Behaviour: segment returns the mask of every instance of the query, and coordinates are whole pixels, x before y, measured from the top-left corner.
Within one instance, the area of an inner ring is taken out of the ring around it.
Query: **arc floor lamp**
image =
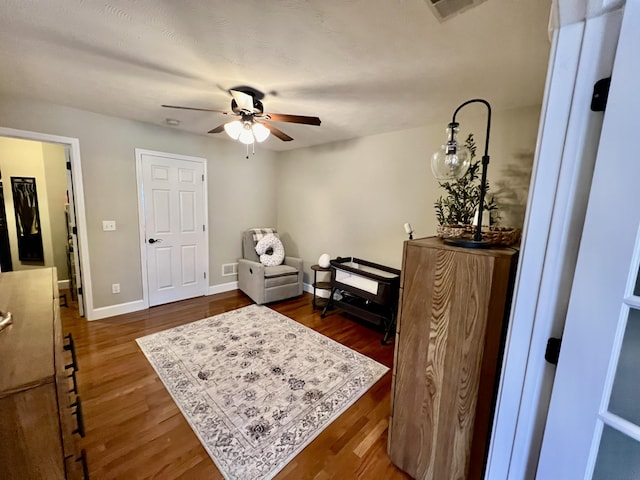
[[[433,174],[437,180],[446,182],[458,180],[465,175],[470,165],[471,157],[470,153],[466,146],[458,144],[456,136],[459,130],[459,124],[456,120],[457,113],[464,107],[473,103],[481,103],[487,107],[487,119],[484,152],[482,159],[482,168],[477,223],[473,238],[445,238],[443,243],[470,248],[489,248],[492,244],[482,237],[482,221],[485,196],[487,188],[487,170],[490,159],[488,151],[489,147],[491,119],[491,106],[486,100],[477,98],[466,101],[456,108],[453,114],[452,120],[448,125],[448,138],[446,143],[440,150],[433,154],[431,164]]]

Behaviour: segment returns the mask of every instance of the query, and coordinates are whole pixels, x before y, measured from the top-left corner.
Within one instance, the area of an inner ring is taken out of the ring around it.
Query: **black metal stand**
[[[326,306],[329,300],[324,298],[319,298],[317,294],[317,290],[331,290],[331,285],[329,281],[319,281],[317,277],[317,272],[329,272],[331,271],[330,267],[322,267],[317,264],[310,266],[314,273],[313,282],[313,290],[312,309],[321,308]]]
[[[491,117],[491,106],[485,99],[472,99],[465,102],[458,107],[453,114],[452,121],[449,125],[451,131],[460,124],[456,123],[456,114],[465,106],[472,103],[481,103],[485,105],[488,111],[486,134],[485,143],[484,154],[482,158],[482,168],[479,203],[478,208],[478,216],[476,228],[473,239],[463,238],[454,238],[444,239],[445,244],[468,248],[487,248],[491,247],[490,242],[482,239],[482,223],[485,197],[486,193],[487,170],[490,159],[488,152],[490,135]]]
[[[480,241],[474,239],[466,238],[446,238],[442,240],[444,244],[466,248],[479,248],[477,249],[485,248],[489,248],[493,245],[489,241],[481,239]]]
[[[349,295],[351,301],[335,300],[334,295],[337,288],[332,288],[330,297],[321,314],[321,318],[325,318],[328,309],[338,308],[349,314],[378,326],[383,330],[383,337],[381,340],[381,345],[387,345],[388,339],[395,334],[397,306],[397,302],[387,307],[370,302],[368,302],[353,295]]]

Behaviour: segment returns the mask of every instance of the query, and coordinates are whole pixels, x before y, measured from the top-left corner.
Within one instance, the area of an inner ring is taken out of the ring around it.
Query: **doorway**
[[[206,160],[202,158],[136,149],[141,251],[144,297],[149,306],[153,306],[207,294],[208,284],[208,228],[206,170]]]
[[[83,273],[88,274],[88,255],[78,139],[70,138],[0,127],[0,139],[11,154],[4,159],[3,200],[5,212],[3,229],[7,238],[9,256],[12,270],[49,267],[57,267],[61,294],[67,294],[61,297],[61,304],[76,305],[82,317],[91,312],[91,301],[86,297],[90,290],[88,279],[83,278]],[[15,207],[15,202],[22,202],[20,211],[23,215],[25,204],[31,209],[29,232],[32,236],[29,246],[37,239],[38,249],[25,250],[25,244],[19,245],[18,233],[26,231],[21,217]],[[19,153],[23,148],[21,159],[29,158],[28,165],[23,160],[16,164],[14,153]],[[27,191],[32,194],[28,199],[24,197]],[[34,255],[41,247],[42,255]]]

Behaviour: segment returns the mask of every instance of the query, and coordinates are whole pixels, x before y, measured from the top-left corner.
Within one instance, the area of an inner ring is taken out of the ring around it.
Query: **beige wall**
[[[68,235],[65,212],[65,207],[67,199],[66,155],[64,146],[50,143],[41,143],[43,161],[47,187],[47,200],[49,211],[49,227],[51,231],[53,262],[56,267],[59,280],[68,280],[67,253],[67,243]]]
[[[66,233],[64,221],[64,201],[66,190],[64,175],[64,148],[58,145],[48,145],[36,142],[0,137],[0,169],[3,175],[3,185],[11,252],[13,271],[54,266],[58,268],[59,279],[66,279],[66,260],[65,255]],[[10,176],[21,177],[34,177],[36,181],[39,215],[43,245],[44,263],[28,262],[20,262],[19,257],[16,225]],[[62,225],[57,225],[62,214]],[[60,203],[53,200],[60,197]]]
[[[446,118],[440,123],[414,129],[383,134],[315,147],[281,153],[278,168],[278,229],[290,238],[290,251],[301,256],[305,262],[305,281],[309,281],[309,267],[325,252],[332,256],[353,256],[395,267],[401,265],[402,243],[407,237],[403,228],[404,222],[410,222],[418,237],[435,235],[436,229],[434,202],[443,192],[431,174],[430,155],[446,139],[445,128],[450,119]],[[539,106],[493,113],[490,149],[491,162],[488,170],[491,189],[502,206],[503,224],[520,227],[523,221],[540,111]],[[471,106],[459,113],[462,139],[470,132],[475,134],[479,155],[484,147],[485,113]]]
[[[240,232],[244,229],[258,225],[275,225],[276,219],[275,154],[256,146],[256,155],[246,160],[244,146],[234,142],[219,140],[208,136],[191,134],[170,128],[117,118],[33,100],[0,96],[0,126],[75,138],[79,139],[84,187],[94,308],[131,302],[142,299],[142,277],[140,255],[135,162],[135,148],[202,157],[208,159],[209,209],[210,283],[214,285],[234,281],[236,277],[221,277],[221,264],[236,262],[241,253]],[[102,232],[102,220],[116,220],[117,232]],[[111,294],[111,283],[121,283],[121,294]]]
[[[354,256],[396,267],[400,266],[405,222],[412,223],[417,236],[434,235],[436,224],[433,203],[441,192],[430,171],[429,162],[432,151],[445,140],[446,118],[438,124],[276,154],[257,147],[257,154],[245,160],[243,145],[159,126],[106,116],[32,100],[0,97],[0,126],[78,138],[81,152],[94,302],[95,308],[140,300],[142,296],[142,278],[138,232],[135,148],[139,148],[208,158],[209,196],[210,286],[235,281],[236,277],[221,277],[221,264],[234,262],[241,255],[240,232],[249,227],[277,225],[288,253],[305,259],[305,281],[309,281],[309,268],[324,251],[333,256]],[[539,106],[494,113],[491,139],[489,179],[503,206],[503,223],[518,226],[522,221],[537,132]],[[459,115],[463,135],[474,131],[480,151],[484,141],[485,118],[483,110],[470,107]],[[117,232],[102,232],[102,220],[116,220]],[[111,283],[121,283],[121,294],[111,294]]]

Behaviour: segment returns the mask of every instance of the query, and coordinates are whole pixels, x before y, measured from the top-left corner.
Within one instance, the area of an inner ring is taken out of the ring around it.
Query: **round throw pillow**
[[[260,257],[260,262],[266,266],[275,266],[279,265],[283,262],[285,254],[283,244],[277,236],[273,234],[267,234],[257,242],[255,248],[256,252]]]

